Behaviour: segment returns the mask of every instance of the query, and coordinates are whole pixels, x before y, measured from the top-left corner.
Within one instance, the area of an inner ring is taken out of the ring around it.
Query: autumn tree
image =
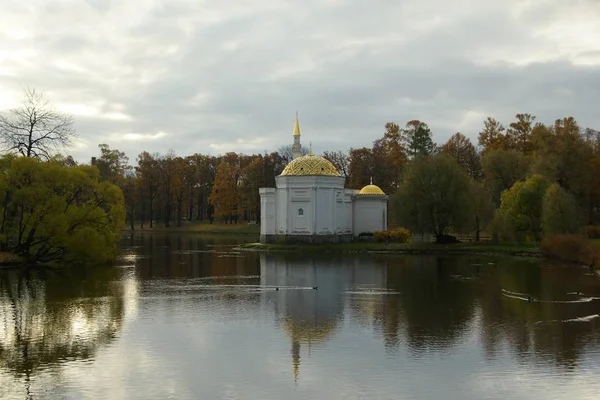
[[[469,139],[460,133],[455,133],[441,148],[441,152],[442,152],[455,159],[459,165],[465,169],[465,170],[472,178],[477,179],[481,178],[483,174],[481,161],[481,157]]]
[[[139,187],[141,191],[141,195],[142,201],[147,200],[149,205],[149,210],[150,228],[153,228],[153,222],[155,214],[154,209],[155,203],[158,193],[160,181],[160,175],[159,166],[157,158],[144,151],[138,156],[137,160],[138,164],[135,169],[136,173],[140,180]],[[144,224],[145,212],[144,207],[145,203],[142,203],[141,227],[143,230]]]
[[[535,148],[532,168],[534,172],[545,176],[576,196],[582,206],[588,201],[590,180],[595,179],[590,174],[591,161],[593,157],[593,149],[585,140],[577,123],[573,118],[569,117],[556,121],[553,126],[538,128],[535,137]]]
[[[369,178],[373,176],[373,155],[371,149],[364,147],[362,148],[350,149],[349,158],[349,173],[348,184],[350,188],[359,189],[369,182]]]
[[[129,159],[125,153],[116,149],[112,149],[106,144],[101,144],[98,146],[100,150],[100,157],[96,159],[95,165],[99,169],[101,178],[117,185],[121,186],[123,183],[127,173],[132,170],[132,166],[128,165]]]
[[[340,173],[341,175],[345,177],[345,181],[347,184],[349,177],[349,165],[350,163],[349,152],[344,152],[339,150],[337,151],[326,151],[323,153],[323,157],[332,163]]]
[[[17,153],[26,157],[32,157],[47,160],[51,159],[53,155],[71,146],[77,136],[73,124],[73,118],[69,115],[57,112],[51,106],[42,93],[32,89],[26,89],[21,106],[0,115],[0,145],[8,152]]]
[[[239,181],[239,212],[243,215],[245,220],[253,219],[260,224],[260,202],[259,189],[264,183],[263,173],[264,167],[263,157],[259,156],[250,156],[248,162],[242,163],[243,167],[241,169]]]
[[[484,121],[484,129],[479,134],[478,143],[482,150],[482,154],[495,150],[508,150],[509,146],[509,141],[505,134],[505,127],[500,122],[493,118],[489,117]]]
[[[516,121],[511,123],[506,131],[506,138],[511,149],[527,154],[531,153],[533,149],[532,136],[532,132],[535,126],[535,116],[525,113],[516,115]]]
[[[231,164],[223,160],[218,166],[211,193],[208,200],[215,207],[215,217],[221,218],[230,223],[237,220],[238,212],[238,191],[239,167]]]

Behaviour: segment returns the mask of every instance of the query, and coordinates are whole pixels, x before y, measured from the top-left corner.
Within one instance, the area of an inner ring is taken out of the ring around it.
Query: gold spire
[[[309,142],[309,153],[307,154],[312,155],[312,142]]]
[[[299,123],[298,114],[296,111],[296,118],[294,127],[293,132],[293,136],[300,136],[300,128]]]
[[[371,175],[370,180],[370,185],[373,185],[373,180]]]

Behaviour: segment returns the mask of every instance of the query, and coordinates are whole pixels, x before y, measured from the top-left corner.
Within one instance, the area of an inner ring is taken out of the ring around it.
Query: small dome
[[[360,190],[358,194],[361,195],[385,195],[381,188],[376,185],[370,184],[365,186]]]
[[[341,176],[340,174],[332,163],[323,157],[310,154],[296,158],[291,161],[284,169],[281,175],[294,176],[308,176],[312,175],[329,176]]]

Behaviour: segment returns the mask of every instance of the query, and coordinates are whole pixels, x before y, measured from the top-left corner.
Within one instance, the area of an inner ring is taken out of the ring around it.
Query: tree
[[[65,167],[55,162],[42,162],[34,158],[4,156],[0,162],[3,178],[0,183],[0,196],[3,200],[2,220],[0,226],[0,249],[20,255],[28,262],[57,262],[98,263],[114,259],[119,251],[117,247],[125,221],[125,210],[122,192],[117,186],[101,180],[97,169],[89,166]]]
[[[213,185],[212,191],[208,200],[215,208],[215,217],[222,218],[229,222],[237,221],[238,211],[238,190],[239,168],[222,160],[217,169],[217,173]]]
[[[579,210],[575,198],[558,184],[554,183],[547,189],[542,201],[542,226],[543,234],[547,235],[567,233],[575,233],[582,227]]]
[[[566,190],[575,195],[582,207],[589,202],[590,188],[590,183],[595,178],[590,174],[591,164],[593,157],[593,146],[585,140],[577,123],[572,117],[562,119],[556,120],[553,126],[541,126],[537,128],[534,137],[535,146],[532,171],[545,176],[550,180],[556,182]]]
[[[434,153],[436,147],[432,139],[432,134],[427,124],[418,120],[412,120],[407,123],[403,133],[405,137],[408,157],[413,158],[419,155],[430,155]]]
[[[527,175],[529,167],[529,160],[522,153],[512,150],[491,150],[483,156],[483,170],[486,183],[490,191],[494,204],[499,205],[501,193],[506,190],[512,187],[514,183],[520,180],[524,180]]]
[[[112,149],[106,144],[98,144],[101,153],[100,157],[96,160],[96,165],[100,171],[101,178],[110,181],[110,182],[118,185],[122,185],[126,177],[126,173],[132,170],[132,167],[128,165],[129,159],[125,153],[116,149]]]
[[[350,163],[349,153],[338,150],[339,151],[324,151],[323,157],[331,162],[345,179],[347,184],[349,177],[349,161]]]
[[[293,153],[292,146],[291,144],[289,145],[285,145],[280,147],[277,151],[281,157],[285,160],[285,164],[287,164],[293,160]],[[309,149],[304,146],[301,146],[301,155],[303,156],[308,154],[309,153]]]
[[[71,116],[54,111],[42,94],[33,89],[26,89],[22,106],[11,110],[7,113],[0,115],[0,144],[6,151],[20,154],[26,157],[31,157],[48,160],[57,153],[71,145],[76,137],[76,133],[73,126],[73,120]]]
[[[506,138],[511,148],[528,155],[533,150],[532,137],[532,131],[535,126],[535,116],[525,113],[516,115],[516,121],[510,124],[506,132]]]
[[[464,170],[451,158],[444,154],[438,154],[430,157],[417,157],[410,165],[398,193],[392,196],[392,206],[401,223],[419,233],[433,233],[439,238],[448,233],[451,229],[456,232],[462,231],[469,223],[471,212],[470,190],[471,180]]]
[[[364,147],[362,148],[354,149],[350,149],[349,162],[349,173],[348,184],[350,188],[359,189],[368,183],[370,178],[373,176],[373,155],[371,149]]]
[[[496,211],[496,215],[494,219],[494,231],[505,239],[512,240],[524,241],[533,239],[537,241],[541,240],[542,226],[542,208],[544,195],[549,185],[547,179],[540,175],[534,175],[526,181],[516,182],[510,189],[502,192],[500,208]]]
[[[493,150],[508,150],[509,146],[508,140],[504,133],[505,132],[505,128],[500,122],[493,118],[489,117],[484,121],[484,129],[479,134],[478,143],[482,148],[482,155]]]
[[[460,133],[456,132],[442,147],[440,151],[455,159],[461,167],[463,167],[470,176],[475,179],[481,178],[483,174],[481,161],[481,157],[469,139]]]
[[[249,220],[253,218],[257,223],[260,223],[260,204],[259,187],[264,184],[263,175],[264,164],[263,163],[263,157],[259,156],[249,156],[249,162],[245,162],[240,174],[239,183],[239,212],[243,215],[245,220]]]
[[[472,229],[475,234],[475,240],[479,243],[481,231],[484,230],[493,219],[495,209],[489,191],[482,182],[471,182],[471,187],[469,193],[472,219],[471,220],[473,224]]]
[[[138,164],[136,168],[136,173],[140,180],[140,189],[143,193],[142,200],[147,199],[149,204],[150,229],[153,227],[155,200],[158,194],[160,179],[158,160],[147,152],[143,151],[137,158]],[[144,203],[142,203],[142,216],[141,227],[143,230],[145,216]]]

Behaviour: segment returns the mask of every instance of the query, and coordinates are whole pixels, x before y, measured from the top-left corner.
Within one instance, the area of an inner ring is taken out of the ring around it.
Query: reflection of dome
[[[376,185],[370,184],[365,186],[360,190],[358,194],[361,195],[385,195],[381,188]]]
[[[340,174],[332,163],[323,157],[310,154],[296,158],[293,160],[286,166],[281,175],[294,176],[321,175],[319,176],[340,176]]]

